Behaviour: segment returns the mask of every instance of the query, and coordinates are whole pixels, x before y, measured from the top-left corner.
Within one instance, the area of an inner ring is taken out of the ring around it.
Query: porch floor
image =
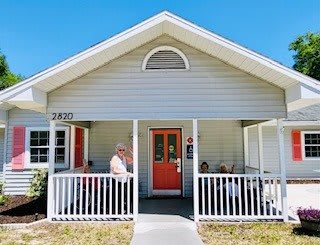
[[[191,222],[193,219],[193,198],[177,198],[165,199],[155,198],[153,199],[139,199],[139,211],[138,222]]]

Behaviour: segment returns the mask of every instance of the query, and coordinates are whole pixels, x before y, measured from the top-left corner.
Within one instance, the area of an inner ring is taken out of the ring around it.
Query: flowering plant
[[[319,222],[320,224],[320,209],[316,209],[309,207],[311,208],[304,208],[300,207],[299,209],[298,207],[297,213],[301,221],[302,220],[306,220],[315,222]]]

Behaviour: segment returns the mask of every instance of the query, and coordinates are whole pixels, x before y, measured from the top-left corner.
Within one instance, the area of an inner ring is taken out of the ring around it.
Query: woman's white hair
[[[120,149],[125,149],[126,151],[126,147],[125,144],[121,143],[118,143],[115,147],[115,149],[116,151]]]

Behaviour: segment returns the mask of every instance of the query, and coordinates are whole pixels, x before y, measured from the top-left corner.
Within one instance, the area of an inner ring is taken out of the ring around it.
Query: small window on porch
[[[189,68],[189,63],[187,58],[179,49],[169,46],[161,46],[151,50],[145,57],[143,61],[142,68],[143,71],[167,71],[188,70]]]
[[[46,128],[27,128],[26,137],[26,150],[25,148],[26,156],[26,168],[47,168],[49,161],[49,130]],[[63,168],[68,167],[69,163],[69,128],[59,128],[56,130],[55,151],[55,158],[56,168]]]
[[[303,150],[304,154],[303,155],[305,160],[316,160],[320,159],[320,131],[313,131],[311,132],[305,131],[303,132],[302,133]]]

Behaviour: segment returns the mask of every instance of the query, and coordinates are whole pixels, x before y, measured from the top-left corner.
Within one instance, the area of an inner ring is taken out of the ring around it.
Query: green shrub
[[[3,195],[4,193],[4,183],[2,182],[0,182],[0,195]]]
[[[8,197],[4,195],[0,195],[0,205],[4,205],[8,200]]]
[[[47,192],[47,185],[48,173],[47,169],[36,169],[34,170],[33,171],[34,175],[29,189],[26,194],[26,196],[31,197],[42,197],[46,196]]]
[[[8,197],[4,195],[4,183],[2,182],[0,182],[0,205],[3,205],[7,202],[8,198]]]

